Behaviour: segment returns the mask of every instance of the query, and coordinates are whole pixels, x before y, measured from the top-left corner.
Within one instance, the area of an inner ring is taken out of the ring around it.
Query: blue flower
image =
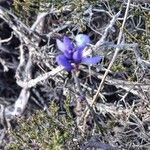
[[[79,34],[75,37],[75,41],[76,45],[74,46],[68,37],[64,36],[63,39],[63,41],[60,41],[58,38],[56,41],[58,49],[64,53],[62,54],[57,56],[56,59],[57,63],[62,66],[63,66],[66,71],[70,71],[75,68],[74,67],[74,66],[78,66],[81,63],[89,65],[91,64],[95,64],[99,62],[101,58],[98,56],[87,58],[89,57],[83,57],[83,51],[84,49],[90,42],[89,36],[88,36],[84,34]]]

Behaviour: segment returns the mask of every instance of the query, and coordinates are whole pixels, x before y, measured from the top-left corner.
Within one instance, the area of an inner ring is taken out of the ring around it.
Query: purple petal
[[[73,48],[73,46],[69,38],[65,36],[64,35],[63,42],[65,46],[67,51],[70,50],[74,49]]]
[[[78,34],[75,38],[76,43],[78,47],[82,47],[85,48],[87,44],[91,43],[90,42],[90,39],[88,35],[82,34]]]
[[[82,56],[83,48],[79,48],[79,46],[73,54],[73,59],[75,63],[81,63],[82,59]]]
[[[99,56],[94,56],[96,57],[86,58],[82,58],[82,63],[89,65],[92,64],[90,65],[98,63],[101,59],[101,57]]]
[[[66,48],[65,44],[61,41],[58,39],[56,39],[56,42],[58,49],[62,51],[63,52],[65,52]]]
[[[67,59],[71,60],[72,58],[72,54],[74,53],[67,51],[65,51],[64,54]]]
[[[65,68],[66,71],[71,71],[73,68],[71,64],[68,60],[64,55],[58,55],[56,58],[57,63]]]

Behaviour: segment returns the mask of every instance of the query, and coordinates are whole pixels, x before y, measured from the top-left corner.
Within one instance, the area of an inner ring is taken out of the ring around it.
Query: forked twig
[[[95,95],[94,96],[92,103],[94,103],[96,100],[98,96],[100,91],[101,91],[103,83],[104,83],[106,77],[109,72],[109,71],[111,68],[116,59],[117,56],[120,50],[119,48],[116,48],[115,52],[111,61],[106,71],[105,72],[105,73],[101,82],[99,86]],[[123,33],[123,31],[127,17],[128,13],[131,0],[128,0],[128,4],[126,9],[123,22],[121,27],[120,30],[117,43],[118,44],[122,43],[121,42],[122,37]]]
[[[108,73],[109,73],[109,71],[115,61],[117,56],[120,49],[118,48],[116,48],[114,55],[111,62],[110,63],[106,71],[105,72],[105,73],[101,82],[97,90],[96,94],[95,94],[91,104],[92,106],[97,99],[100,92],[102,88],[102,86]],[[123,23],[120,29],[119,35],[117,43],[118,44],[122,43],[121,42],[123,31],[124,27],[127,17],[128,13],[131,0],[128,0],[128,3],[124,17]],[[85,111],[84,122],[85,123],[88,116],[90,112],[90,110],[88,109]]]

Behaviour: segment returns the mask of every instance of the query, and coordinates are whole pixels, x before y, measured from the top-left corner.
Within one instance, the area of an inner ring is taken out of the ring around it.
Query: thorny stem
[[[76,73],[73,69],[72,71],[72,74],[77,87],[78,91],[80,95],[80,96],[84,97],[84,95],[82,91],[81,86],[78,79],[76,75]]]
[[[80,117],[82,113],[82,109],[83,105],[82,107],[84,101],[83,101],[83,97],[85,100],[85,97],[83,96],[83,92],[82,92],[80,84],[78,79],[76,75],[76,71],[75,70],[71,70],[73,71],[71,72],[74,79],[75,85],[76,83],[77,90],[79,93],[79,99],[81,96],[81,101],[80,99],[76,101],[76,104],[75,111],[77,119],[76,120],[77,127],[83,132],[82,127],[81,118]]]
[[[80,130],[84,133],[85,131],[86,126],[86,122],[84,121],[83,123],[82,114],[85,109],[83,108],[86,106],[87,106],[91,113],[95,122],[96,122],[102,134],[103,134],[103,129],[101,125],[99,123],[96,116],[94,111],[93,109],[88,102],[86,98],[86,97],[82,91],[82,89],[79,81],[76,75],[76,73],[73,69],[72,74],[77,87],[81,100],[78,100],[77,103],[76,110],[76,114],[78,118],[77,119],[77,125]]]

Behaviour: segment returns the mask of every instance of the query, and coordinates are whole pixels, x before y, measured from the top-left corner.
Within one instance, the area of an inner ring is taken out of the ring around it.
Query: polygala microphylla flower
[[[66,71],[70,71],[75,68],[74,67],[79,65],[81,63],[89,65],[95,64],[99,62],[101,58],[102,57],[97,56],[93,57],[83,57],[83,51],[86,46],[90,43],[90,39],[88,35],[82,34],[78,34],[75,38],[75,47],[68,37],[64,36],[62,41],[58,39],[56,41],[58,49],[64,53],[62,54],[57,56],[56,59],[57,63],[62,66],[63,66]]]

